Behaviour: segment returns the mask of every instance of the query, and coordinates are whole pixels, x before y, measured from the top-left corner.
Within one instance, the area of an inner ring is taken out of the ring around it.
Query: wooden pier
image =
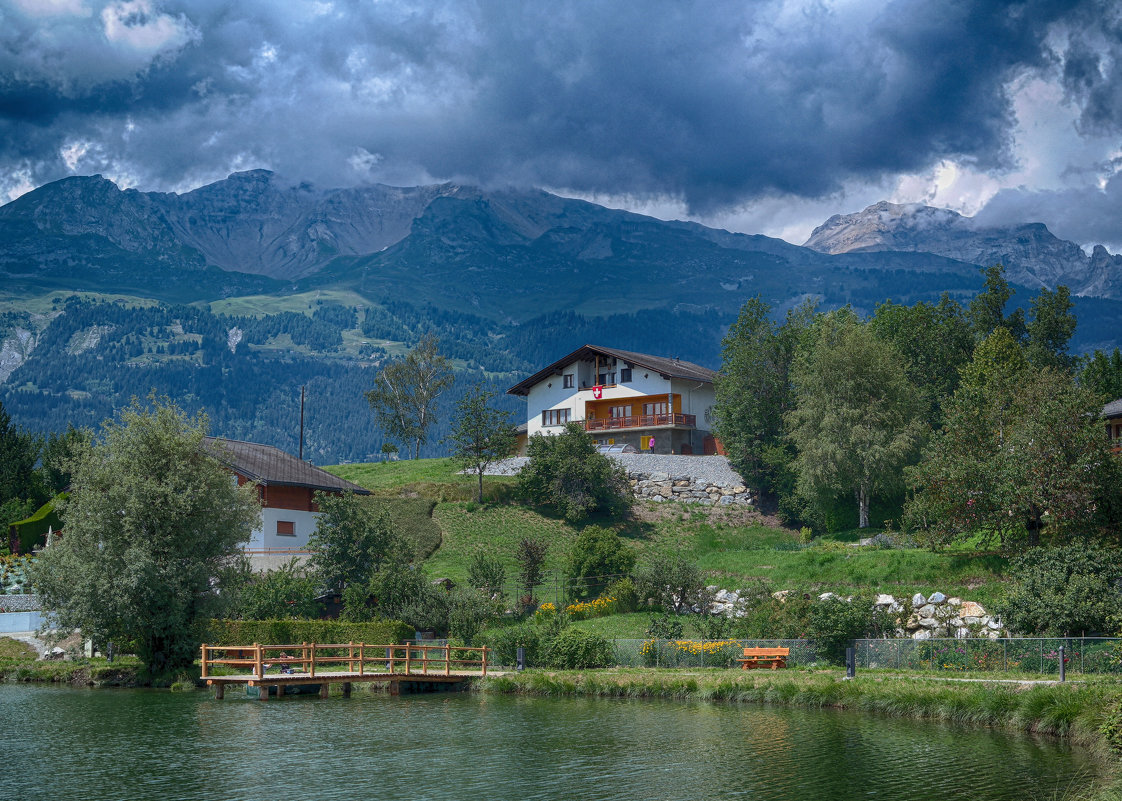
[[[450,686],[487,675],[488,647],[478,648],[412,644],[374,645],[362,643],[266,645],[256,643],[248,646],[218,646],[205,644],[201,646],[201,677],[215,689],[215,699],[223,699],[227,686],[257,687],[260,700],[267,700],[272,687],[279,698],[285,695],[285,688],[318,684],[320,696],[326,699],[331,684],[341,684],[344,696],[350,696],[352,683],[367,682],[387,683],[391,694],[444,685]],[[215,676],[216,667],[224,674]]]

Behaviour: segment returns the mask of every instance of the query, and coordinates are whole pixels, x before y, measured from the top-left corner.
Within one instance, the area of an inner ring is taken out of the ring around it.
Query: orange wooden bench
[[[791,649],[784,647],[745,647],[743,651],[744,657],[735,661],[740,662],[743,670],[767,667],[773,670],[786,667],[786,660]]]

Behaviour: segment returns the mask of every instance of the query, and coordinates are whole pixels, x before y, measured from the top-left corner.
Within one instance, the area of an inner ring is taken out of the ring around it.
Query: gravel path
[[[608,457],[623,465],[628,472],[655,473],[664,473],[670,476],[683,476],[721,486],[734,486],[743,485],[743,480],[729,465],[727,458],[723,456],[696,456],[641,454],[612,454]],[[487,470],[487,475],[516,475],[528,460],[526,457],[514,457],[494,464]]]

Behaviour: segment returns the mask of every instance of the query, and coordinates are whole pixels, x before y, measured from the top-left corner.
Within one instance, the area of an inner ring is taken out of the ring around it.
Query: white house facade
[[[716,452],[719,447],[709,431],[709,421],[715,400],[713,370],[688,362],[587,344],[510,388],[507,393],[525,397],[527,402],[526,435],[559,433],[568,422],[578,422],[602,445],[631,445],[642,452],[699,454]]]
[[[205,445],[208,451],[233,473],[238,484],[257,483],[259,499],[262,505],[262,523],[252,533],[250,541],[243,547],[248,554],[305,552],[311,535],[315,530],[320,513],[313,494],[317,491],[335,494],[346,492],[367,495],[369,491],[288,454],[272,446],[226,439],[206,438]]]

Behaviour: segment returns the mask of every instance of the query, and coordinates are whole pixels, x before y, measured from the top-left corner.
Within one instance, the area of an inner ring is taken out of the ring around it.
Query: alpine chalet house
[[[568,422],[580,422],[601,446],[632,445],[641,452],[685,454],[715,453],[718,447],[708,428],[708,418],[715,402],[714,383],[716,371],[688,362],[587,344],[510,388],[507,393],[527,398],[527,435],[560,433]]]
[[[305,551],[320,514],[313,493],[317,491],[334,494],[346,492],[368,495],[369,491],[271,446],[247,442],[208,437],[203,444],[208,452],[235,474],[239,485],[256,481],[262,507],[262,525],[252,533],[250,541],[245,547],[245,552],[263,554]]]

